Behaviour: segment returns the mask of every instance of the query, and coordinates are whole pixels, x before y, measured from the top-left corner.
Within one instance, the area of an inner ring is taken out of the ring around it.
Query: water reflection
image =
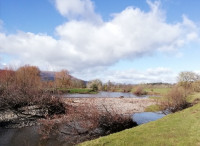
[[[34,146],[38,145],[39,137],[39,135],[37,133],[37,127],[26,127],[28,128],[12,129],[5,129],[1,128],[0,131],[0,145],[3,146],[22,146],[29,145]]]
[[[72,144],[66,142],[60,141],[55,137],[47,140],[41,140],[41,136],[38,133],[38,127],[36,126],[31,126],[33,127],[28,127],[16,129],[8,129],[0,128],[0,146],[44,146],[71,146]]]

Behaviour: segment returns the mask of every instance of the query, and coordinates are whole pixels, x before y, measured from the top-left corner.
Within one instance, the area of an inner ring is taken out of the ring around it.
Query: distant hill
[[[54,81],[55,79],[55,73],[57,72],[47,71],[42,71],[40,72],[41,80],[46,81]]]
[[[44,81],[54,81],[55,80],[55,76],[56,72],[50,71],[41,71],[40,76],[41,76],[41,80]],[[87,81],[82,80],[70,75],[72,79],[72,80],[79,81],[83,82],[86,86],[87,82]]]

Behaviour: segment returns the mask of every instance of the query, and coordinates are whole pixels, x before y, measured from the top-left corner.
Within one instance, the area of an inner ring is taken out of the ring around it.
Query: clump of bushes
[[[44,139],[48,139],[52,137],[56,132],[57,136],[57,137],[61,137],[58,139],[63,139],[63,141],[68,141],[66,142],[76,144],[86,140],[90,140],[98,137],[103,136],[129,128],[138,125],[134,122],[133,122],[130,116],[126,116],[118,114],[113,110],[108,110],[107,107],[103,106],[104,110],[97,108],[91,99],[91,102],[87,104],[81,104],[78,106],[72,106],[68,108],[68,114],[58,120],[54,121],[50,120],[41,120],[40,132]]]
[[[141,86],[139,86],[137,87],[136,88],[134,92],[134,94],[138,96],[145,95],[147,94],[147,92],[143,90],[145,89]]]
[[[17,110],[22,107],[26,106],[37,105],[48,109],[50,115],[53,114],[61,113],[65,113],[65,105],[62,101],[61,99],[57,98],[51,96],[50,93],[46,92],[40,77],[40,71],[37,67],[33,66],[28,66],[28,65],[21,67],[15,71],[11,69],[7,69],[3,70],[0,71],[0,110],[7,110],[5,109]]]
[[[169,93],[168,93],[163,101],[161,101],[161,105],[160,105],[163,110],[167,109],[168,110],[171,112],[175,112],[186,108],[190,105],[189,104],[186,99],[187,95],[185,91],[182,87],[176,86],[174,87],[173,87]]]

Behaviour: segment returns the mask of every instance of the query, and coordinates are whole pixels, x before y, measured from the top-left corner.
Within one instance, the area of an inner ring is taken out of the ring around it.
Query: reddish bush
[[[48,93],[44,92],[40,78],[40,71],[37,67],[33,66],[29,66],[28,65],[21,67],[16,71],[11,70],[13,69],[6,69],[0,72],[0,110],[12,109],[16,110],[21,107],[25,106],[34,105],[38,105],[47,107],[49,111],[49,114],[65,113],[65,104],[58,98],[54,98]]]

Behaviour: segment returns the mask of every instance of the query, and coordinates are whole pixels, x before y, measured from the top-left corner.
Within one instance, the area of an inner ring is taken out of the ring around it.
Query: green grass
[[[165,95],[172,89],[170,88],[166,88],[168,87],[163,88],[165,87],[155,88],[156,87],[152,88],[145,88],[142,90],[148,94],[146,95]],[[131,92],[134,93],[136,89],[137,88],[133,88]]]
[[[160,105],[151,105],[145,108],[145,112],[156,112],[161,110],[159,106]]]
[[[83,88],[72,88],[74,89],[60,88],[62,89],[57,89],[60,91],[65,93],[76,94],[76,93],[81,94],[94,94],[98,93],[92,90],[93,89]]]
[[[165,117],[156,121],[151,122],[117,133],[113,134],[90,141],[79,144],[82,146],[117,146],[196,146],[200,145],[200,104],[198,104],[192,107],[176,113],[168,115]]]
[[[145,88],[144,91],[146,91],[148,94],[153,95],[165,95],[172,89],[170,88]]]
[[[78,93],[81,94],[94,94],[98,93],[94,91],[91,89],[85,88],[81,88],[79,89],[69,89],[69,93],[72,94]]]
[[[163,110],[161,106],[160,107],[159,102],[164,101],[167,99],[163,96],[150,96],[149,99],[151,99],[155,100],[156,103],[145,108],[145,112],[155,112]]]

